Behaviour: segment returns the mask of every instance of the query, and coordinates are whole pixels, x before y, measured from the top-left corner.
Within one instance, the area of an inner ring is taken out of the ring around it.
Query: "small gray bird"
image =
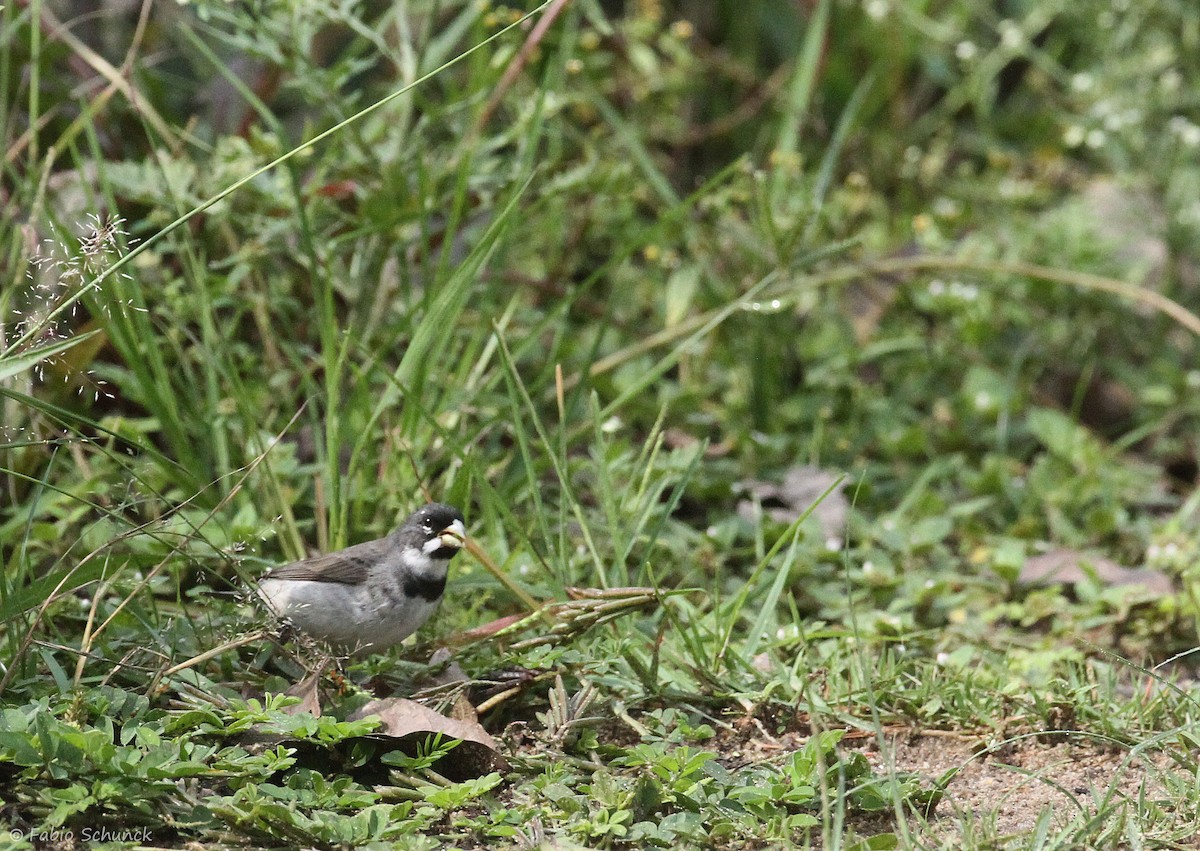
[[[279,567],[266,574],[258,583],[259,593],[271,610],[313,637],[358,655],[387,649],[416,631],[433,613],[443,597],[449,562],[464,544],[465,522],[461,511],[449,505],[433,503],[420,508],[389,536]]]

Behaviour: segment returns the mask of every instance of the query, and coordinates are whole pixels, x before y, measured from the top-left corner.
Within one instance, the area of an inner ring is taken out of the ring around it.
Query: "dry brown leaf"
[[[1022,567],[1018,576],[1018,583],[1029,585],[1061,584],[1071,586],[1087,579],[1091,574],[1099,581],[1107,586],[1137,586],[1154,596],[1163,596],[1174,592],[1174,586],[1170,578],[1162,572],[1148,568],[1137,569],[1124,567],[1107,558],[1065,548],[1061,548],[1028,559]]]
[[[318,717],[322,715],[319,691],[320,679],[324,672],[323,667],[321,670],[311,673],[297,683],[289,687],[283,694],[300,698],[300,703],[287,706],[282,709],[284,713],[293,715],[305,713]]]
[[[382,726],[370,736],[376,739],[383,737],[397,740],[397,745],[411,756],[430,735],[439,734],[462,741],[435,765],[435,770],[452,780],[459,782],[492,772],[507,770],[507,763],[498,752],[495,740],[478,722],[446,717],[414,701],[403,698],[385,698],[370,701],[350,716],[348,720],[358,720],[371,716],[378,716]]]
[[[751,497],[740,500],[737,505],[738,515],[751,522],[755,520],[756,503],[761,504],[766,515],[774,521],[783,524],[791,524],[814,504],[838,479],[838,474],[810,465],[791,467],[785,474],[782,483],[759,480],[749,480],[740,483],[740,489]],[[813,514],[825,539],[840,538],[845,535],[849,505],[843,493],[844,482],[813,508]]]

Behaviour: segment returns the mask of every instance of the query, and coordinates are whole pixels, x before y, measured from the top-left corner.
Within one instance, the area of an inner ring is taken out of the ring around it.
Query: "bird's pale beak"
[[[465,539],[465,527],[461,521],[455,520],[438,534],[439,539],[442,546],[457,549],[463,547]]]

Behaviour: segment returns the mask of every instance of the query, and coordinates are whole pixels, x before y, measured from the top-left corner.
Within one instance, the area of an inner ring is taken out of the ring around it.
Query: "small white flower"
[[[963,301],[975,301],[978,297],[979,291],[977,286],[963,283],[956,281],[951,284],[950,290],[952,295]]]
[[[1006,19],[1000,21],[998,25],[1001,44],[1005,47],[1011,50],[1015,50],[1023,45],[1025,40],[1024,35],[1018,25],[1012,21]]]
[[[1093,76],[1089,73],[1081,72],[1073,75],[1070,83],[1072,90],[1082,93],[1092,89],[1095,81]]]
[[[940,195],[933,203],[933,211],[938,217],[945,218],[956,218],[961,212],[961,206],[957,201]]]

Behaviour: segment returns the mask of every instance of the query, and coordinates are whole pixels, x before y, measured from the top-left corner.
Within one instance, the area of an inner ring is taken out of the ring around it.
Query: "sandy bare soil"
[[[882,748],[875,737],[856,732],[846,735],[841,747],[863,752],[877,775],[894,773],[917,774],[926,789],[953,770],[944,796],[931,813],[915,815],[907,821],[913,841],[923,846],[952,848],[967,844],[989,847],[998,839],[1007,847],[1021,848],[1038,832],[1040,820],[1049,819],[1049,826],[1057,831],[1103,812],[1111,819],[1140,806],[1160,809],[1159,827],[1176,843],[1173,847],[1200,848],[1200,812],[1173,811],[1159,801],[1179,801],[1179,794],[1164,794],[1170,784],[1195,783],[1194,775],[1171,759],[1165,748],[1178,747],[1177,742],[1164,743],[1164,750],[1133,754],[1130,748],[1073,735],[1029,736],[988,749],[980,739],[965,735],[897,729],[886,736]],[[740,729],[745,739],[714,748],[735,764],[782,755],[801,746],[807,738],[807,729],[770,737],[760,725],[749,721]],[[893,813],[862,817],[850,816],[848,820],[860,837],[899,830]],[[1178,753],[1185,761],[1194,759],[1195,754]]]

